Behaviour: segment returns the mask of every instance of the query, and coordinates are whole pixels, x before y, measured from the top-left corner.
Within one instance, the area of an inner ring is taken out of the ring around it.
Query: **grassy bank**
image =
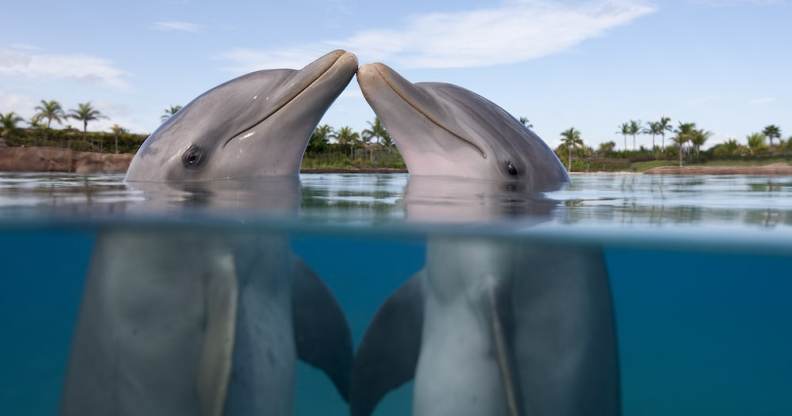
[[[115,153],[121,154],[126,153],[134,154],[145,140],[148,135],[131,133],[122,129],[112,133],[104,132],[83,132],[75,129],[21,128],[10,134],[5,134],[4,141],[7,146],[14,147],[49,147],[69,149],[82,152]]]
[[[407,168],[396,147],[390,141],[386,144],[374,143],[330,143],[327,137],[319,137],[315,134],[311,139],[301,167],[305,171],[378,172],[401,171]],[[2,141],[10,147],[50,147],[84,152],[134,154],[148,136],[117,129],[112,132],[84,132],[74,129],[50,129],[37,127],[17,129],[13,134],[5,134]],[[654,168],[679,165],[677,149],[671,148],[650,150],[642,148],[634,151],[596,151],[584,148],[573,151],[572,172],[644,172]],[[698,152],[684,152],[682,163],[686,166],[718,167],[729,166],[738,167],[761,166],[777,163],[792,163],[792,146],[765,147],[761,152],[724,154],[715,148]],[[560,147],[555,149],[564,165],[568,164],[566,148]]]
[[[352,154],[345,152],[337,151],[317,153],[318,152],[306,152],[301,166],[303,170],[350,170],[405,169],[406,167],[400,154],[393,148],[374,148],[369,150],[363,149]]]

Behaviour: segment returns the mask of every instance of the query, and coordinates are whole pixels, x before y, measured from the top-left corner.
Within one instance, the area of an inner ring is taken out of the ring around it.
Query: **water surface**
[[[4,369],[0,374],[0,407],[8,414],[50,415],[57,413],[74,329],[98,236],[113,232],[130,233],[145,231],[167,235],[188,229],[210,240],[221,234],[252,233],[286,239],[290,251],[305,262],[329,286],[345,313],[357,344],[380,305],[411,276],[426,266],[428,245],[439,237],[462,243],[483,238],[527,252],[552,246],[571,254],[584,250],[601,251],[612,291],[618,346],[623,415],[792,414],[792,403],[787,396],[792,389],[792,304],[788,300],[792,287],[792,178],[740,176],[657,176],[618,174],[572,175],[572,183],[563,190],[536,195],[514,186],[496,187],[474,181],[415,180],[403,175],[306,174],[297,181],[265,181],[256,185],[226,182],[188,186],[126,185],[120,175],[0,174],[0,327],[6,329],[0,348]],[[296,415],[345,415],[348,410],[325,377],[315,369],[299,363],[295,391]],[[401,415],[410,413],[412,383],[387,396],[377,409],[377,415]],[[146,261],[133,253],[112,259],[117,262]],[[563,263],[567,257],[556,254],[555,262]]]

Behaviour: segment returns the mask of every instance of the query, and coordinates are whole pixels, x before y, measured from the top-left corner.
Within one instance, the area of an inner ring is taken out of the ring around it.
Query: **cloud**
[[[14,112],[28,119],[33,113],[33,109],[38,103],[38,101],[28,96],[0,90],[0,113]]]
[[[78,54],[54,54],[40,53],[33,50],[13,48],[5,49],[0,48],[0,75],[36,78],[70,79],[88,83],[101,84],[118,88],[125,88],[129,86],[126,80],[128,73],[116,67],[108,60],[90,55]]]
[[[738,6],[763,6],[782,5],[787,3],[787,0],[694,0],[694,3],[715,7]]]
[[[194,23],[182,21],[159,21],[154,24],[155,29],[162,31],[177,31],[195,33],[201,31],[201,26]]]
[[[754,105],[759,105],[768,104],[772,103],[776,101],[775,97],[758,97],[750,100],[749,99],[749,104]]]
[[[654,6],[639,0],[591,0],[583,3],[555,2],[531,0],[510,0],[496,7],[457,12],[433,13],[409,17],[398,28],[364,30],[342,39],[268,50],[234,49],[220,57],[229,63],[228,69],[239,72],[275,67],[300,67],[333,48],[343,48],[354,52],[366,61],[383,60],[405,68],[444,68],[477,67],[515,63],[542,57],[568,49],[588,39],[602,35],[609,29],[626,24],[655,10]]]

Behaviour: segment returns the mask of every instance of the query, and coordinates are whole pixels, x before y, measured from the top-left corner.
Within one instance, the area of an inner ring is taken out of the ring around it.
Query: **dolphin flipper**
[[[235,272],[210,278],[206,285],[206,300],[205,337],[201,352],[197,378],[197,389],[201,412],[201,416],[222,416],[230,378],[236,322],[236,316],[238,300],[238,284]],[[234,270],[233,259],[229,258],[225,259],[228,270]]]
[[[301,260],[296,259],[294,267],[295,275],[293,283],[293,319],[295,343],[299,359],[325,372],[346,402],[349,398],[349,380],[354,356],[351,333],[342,310],[327,287]]]
[[[379,310],[369,327],[357,352],[352,373],[350,406],[352,416],[367,416],[371,414],[379,401],[390,391],[411,380],[415,374],[421,347],[424,308],[422,288],[423,273],[419,272],[409,280],[393,294]]]

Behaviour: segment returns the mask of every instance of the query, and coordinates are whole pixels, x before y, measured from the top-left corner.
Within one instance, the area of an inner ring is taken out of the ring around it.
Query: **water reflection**
[[[792,179],[785,177],[730,176],[675,176],[620,174],[597,174],[593,175],[574,175],[568,188],[544,195],[547,199],[559,201],[560,205],[549,213],[548,224],[569,225],[678,227],[690,224],[716,227],[725,225],[767,229],[775,228],[788,229],[792,224]],[[10,174],[0,174],[0,219],[33,218],[56,215],[81,218],[98,215],[114,217],[126,213],[157,212],[149,191],[123,184],[119,175],[80,176],[76,175]],[[317,222],[371,224],[400,222],[406,218],[405,195],[408,179],[407,175],[309,174],[301,177],[298,218]],[[202,195],[200,189],[164,189],[152,192],[170,201],[171,209],[181,204],[188,205],[192,210],[170,210],[181,214],[203,212],[231,218],[224,209],[237,210],[232,206],[208,199],[223,199],[222,192]],[[524,196],[522,190],[502,188],[490,191],[491,203],[502,204],[498,214],[484,217],[483,221],[516,220],[520,215],[531,216],[532,212],[510,212]],[[471,200],[455,200],[445,195],[446,189],[428,187],[422,191],[411,192],[423,201],[422,205],[440,207],[449,205],[479,203]],[[266,202],[260,209],[248,210],[244,214],[256,217],[278,216],[284,211],[269,211]],[[237,189],[238,196],[242,197],[246,189]],[[249,194],[253,196],[260,191],[250,190]]]

